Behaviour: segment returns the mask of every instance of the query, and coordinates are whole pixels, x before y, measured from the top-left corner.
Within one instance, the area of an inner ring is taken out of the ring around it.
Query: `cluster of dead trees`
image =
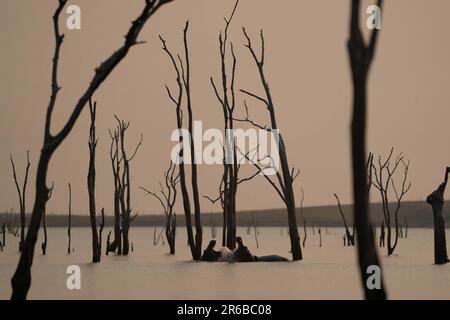
[[[138,37],[146,23],[163,5],[173,0],[146,0],[140,14],[132,23],[125,36],[123,44],[108,57],[96,68],[93,76],[85,90],[81,92],[69,118],[60,131],[55,134],[51,132],[52,115],[57,102],[58,94],[61,89],[58,83],[58,68],[61,48],[65,37],[60,31],[60,16],[66,5],[68,0],[59,0],[53,16],[53,25],[55,41],[51,81],[51,95],[46,114],[43,146],[42,146],[37,168],[35,198],[34,204],[26,237],[22,244],[22,251],[16,271],[11,281],[12,285],[12,299],[26,299],[31,283],[31,267],[39,229],[49,196],[50,190],[47,186],[46,178],[50,161],[55,152],[71,132],[80,115],[94,94],[111,73],[129,53],[130,49],[139,43]],[[126,207],[121,213],[126,214],[124,239],[127,237],[130,207]],[[124,252],[128,244],[124,242]]]
[[[261,83],[262,94],[235,88],[237,60],[233,44],[229,37],[229,29],[239,4],[237,0],[230,17],[225,19],[225,28],[219,33],[219,44],[221,75],[220,85],[211,77],[212,89],[223,112],[225,139],[223,146],[223,173],[220,180],[218,197],[214,199],[208,197],[212,203],[220,202],[223,212],[223,225],[222,244],[233,250],[236,246],[236,197],[239,185],[260,175],[266,180],[279,196],[286,208],[292,259],[302,260],[302,252],[297,223],[294,182],[299,172],[289,165],[286,146],[276,119],[276,106],[265,71],[265,38],[260,30],[260,50],[256,50],[249,33],[243,28],[243,37]],[[380,157],[377,165],[371,153],[367,162],[366,132],[367,112],[367,85],[370,68],[374,59],[379,30],[375,28],[366,42],[360,28],[360,0],[352,0],[348,47],[353,86],[353,109],[351,127],[354,217],[354,229],[350,232],[337,195],[338,209],[344,221],[347,243],[353,246],[356,242],[362,283],[367,299],[386,299],[383,281],[379,290],[372,290],[367,287],[368,267],[375,265],[381,267],[375,245],[373,228],[369,213],[369,192],[372,185],[378,190],[383,204],[384,225],[387,231],[388,254],[392,254],[396,248],[399,236],[399,212],[402,200],[412,186],[407,182],[409,163],[400,155],[393,160],[393,149],[383,162]],[[51,196],[53,188],[47,186],[47,174],[51,157],[69,135],[85,107],[89,105],[91,120],[89,132],[89,167],[87,179],[92,240],[93,262],[100,262],[104,209],[99,232],[97,228],[97,211],[95,199],[95,163],[97,140],[95,125],[96,105],[91,99],[101,85],[135,45],[139,44],[138,37],[146,22],[165,4],[173,0],[146,0],[141,12],[129,28],[122,45],[99,65],[85,90],[81,92],[67,121],[57,133],[51,133],[52,117],[61,88],[58,82],[59,59],[64,36],[60,31],[60,16],[68,0],[59,0],[53,16],[53,23],[55,42],[51,80],[51,95],[46,114],[43,146],[37,164],[35,199],[27,232],[25,237],[25,194],[30,163],[28,155],[24,181],[21,187],[18,181],[14,162],[11,156],[14,179],[19,196],[20,218],[20,259],[12,281],[12,299],[25,299],[31,283],[31,269],[39,228],[42,223],[44,230],[44,241],[41,245],[44,255],[47,247],[47,235],[45,221],[46,205]],[[160,194],[144,189],[160,202],[166,216],[165,232],[171,254],[175,253],[176,219],[174,208],[177,196],[177,185],[180,187],[186,224],[188,243],[194,260],[201,260],[203,232],[201,220],[200,194],[193,136],[193,105],[191,90],[191,74],[188,39],[189,21],[183,31],[184,54],[174,54],[168,48],[164,39],[160,37],[163,48],[173,65],[176,77],[176,90],[166,87],[168,96],[174,107],[179,135],[180,148],[176,164],[171,163],[164,175],[164,184],[160,184]],[[142,137],[132,153],[127,151],[125,139],[130,123],[116,117],[117,127],[109,133],[111,137],[110,154],[114,185],[114,239],[108,234],[106,251],[128,256],[130,249],[129,231],[131,222],[137,214],[133,215],[131,201],[131,172],[130,165],[142,143]],[[234,129],[237,121],[271,133],[276,139],[280,168],[273,177],[263,174],[265,169],[259,164],[262,159],[255,159],[256,153],[244,153],[236,146],[235,139],[227,133]],[[444,194],[450,169],[447,168],[444,182],[426,199],[433,209],[435,232],[435,263],[448,263],[445,242],[445,230],[442,212]],[[244,99],[245,118],[236,118],[237,93],[264,105],[268,113],[268,125],[260,125],[250,118],[247,103]],[[256,172],[248,178],[240,178],[239,171],[242,158],[249,160]],[[3,236],[1,247],[5,246],[6,227],[12,233],[18,235],[19,230],[13,223],[4,223],[2,228]],[[69,183],[69,200],[68,255],[73,249],[71,243],[71,187]],[[394,176],[398,169],[403,171],[401,189],[394,185]],[[303,194],[302,190],[301,212],[304,234],[303,247],[306,240],[306,222],[303,216]],[[389,200],[392,189],[397,201],[395,206],[391,208]],[[257,226],[252,218],[256,242],[258,247]],[[381,9],[383,1],[379,0],[378,5]],[[187,126],[188,135],[182,134]]]
[[[275,106],[264,71],[264,56],[265,50],[263,33],[260,31],[261,43],[261,52],[258,58],[250,38],[244,28],[243,33],[247,42],[246,46],[254,62],[262,84],[263,92],[261,96],[243,89],[238,90],[243,94],[265,104],[268,111],[270,126],[262,126],[250,119],[246,102],[244,103],[246,110],[246,118],[240,119],[235,116],[237,101],[235,84],[237,65],[237,59],[233,44],[229,37],[229,29],[240,1],[237,1],[229,18],[225,18],[225,28],[219,33],[219,45],[221,76],[220,86],[216,84],[215,80],[211,77],[210,81],[215,95],[223,112],[223,118],[225,138],[223,145],[223,173],[219,185],[219,195],[215,199],[205,196],[213,203],[220,202],[223,211],[222,238],[222,244],[232,250],[236,248],[236,197],[239,185],[254,178],[265,170],[249,153],[243,153],[236,145],[234,137],[230,133],[235,127],[235,122],[244,122],[256,127],[274,133],[278,143],[278,154],[281,164],[281,172],[277,172],[275,182],[268,175],[262,175],[276,191],[287,207],[289,231],[291,242],[291,249],[293,260],[302,260],[302,255],[296,219],[293,183],[299,173],[289,166],[284,142],[277,125],[275,113]],[[166,86],[168,97],[175,106],[176,122],[179,133],[179,143],[180,147],[178,158],[179,183],[183,202],[189,244],[193,259],[198,261],[201,257],[202,237],[201,212],[198,185],[198,176],[195,155],[195,145],[193,139],[193,104],[191,96],[190,73],[191,75],[188,39],[189,22],[186,23],[183,33],[184,54],[175,54],[170,51],[164,38],[160,36],[163,48],[170,60],[175,70],[177,88],[173,90]],[[249,160],[256,167],[256,172],[249,177],[239,178],[239,172],[243,158]],[[170,207],[170,198],[160,199],[154,192],[145,191],[159,199],[165,211]],[[191,185],[189,189],[186,180],[186,163],[191,163]],[[195,237],[192,222],[192,209],[191,202],[193,202]],[[189,134],[185,136],[182,131],[186,127]],[[187,121],[182,117],[187,111]],[[171,216],[166,213],[167,218]]]

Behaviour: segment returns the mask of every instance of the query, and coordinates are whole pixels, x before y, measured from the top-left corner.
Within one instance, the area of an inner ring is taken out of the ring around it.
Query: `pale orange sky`
[[[297,183],[297,205],[300,199],[300,184],[306,191],[305,205],[334,204],[333,193],[338,193],[345,204],[351,201],[349,125],[351,114],[351,86],[346,47],[350,0],[278,0],[241,0],[231,31],[238,58],[237,87],[262,92],[257,74],[244,43],[241,27],[245,26],[257,44],[259,28],[264,28],[266,40],[266,71],[275,101],[279,126],[287,144],[290,164],[302,170]],[[123,63],[114,71],[97,93],[98,109],[97,131],[100,138],[97,157],[97,208],[112,209],[112,177],[109,159],[109,136],[107,129],[114,126],[114,114],[132,121],[128,139],[133,147],[142,131],[145,143],[132,165],[133,210],[148,213],[160,213],[159,203],[145,195],[138,187],[156,188],[168,163],[171,147],[170,134],[175,127],[175,113],[163,87],[165,83],[174,86],[174,73],[157,37],[163,35],[171,48],[181,50],[182,30],[186,19],[190,20],[190,39],[194,119],[204,121],[204,128],[222,128],[222,114],[209,83],[209,76],[219,77],[218,33],[234,4],[234,0],[175,0],[150,19],[140,37],[146,44],[134,48]],[[440,183],[446,165],[450,165],[450,148],[448,144],[450,111],[450,21],[447,16],[450,11],[450,2],[446,0],[397,0],[385,2],[380,40],[369,83],[369,122],[368,139],[370,150],[385,154],[392,145],[411,160],[410,176],[413,186],[406,200],[421,200]],[[28,212],[33,206],[36,165],[43,138],[44,117],[50,94],[50,72],[54,43],[51,19],[57,0],[0,0],[0,41],[2,45],[0,64],[0,143],[3,150],[0,157],[0,210],[18,209],[17,195],[12,178],[9,154],[13,154],[21,180],[28,148],[32,162],[27,200]],[[131,20],[140,12],[144,1],[96,0],[72,0],[82,9],[82,30],[69,31],[62,22],[61,27],[66,36],[61,54],[59,80],[62,89],[54,113],[53,129],[60,128],[92,76],[94,68],[121,43]],[[70,136],[56,153],[51,162],[47,183],[55,182],[55,189],[46,212],[67,212],[67,182],[72,182],[74,213],[85,213],[88,206],[86,179],[88,163],[88,113],[86,109]],[[238,195],[238,210],[282,207],[282,203],[266,182],[261,178],[240,187]],[[200,194],[215,196],[220,178],[221,166],[199,166]],[[264,108],[249,100],[251,112],[260,123],[268,119]],[[202,200],[202,211],[220,210]],[[239,93],[239,108],[245,98]],[[379,201],[378,196],[374,194],[371,201]],[[251,166],[243,174],[253,172]]]

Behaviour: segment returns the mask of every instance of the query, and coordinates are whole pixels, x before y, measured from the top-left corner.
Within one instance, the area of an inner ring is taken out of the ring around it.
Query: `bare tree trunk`
[[[408,224],[406,218],[405,219],[405,223],[404,221],[405,227],[405,232],[404,236],[406,240],[408,237]]]
[[[446,239],[445,220],[443,215],[444,195],[450,171],[450,167],[447,167],[446,169],[444,182],[432,193],[428,196],[426,200],[428,204],[432,206],[433,213],[434,229],[434,254],[435,264],[445,264],[449,262],[446,245]]]
[[[372,265],[381,267],[370,230],[371,226],[369,215],[369,184],[367,175],[366,160],[366,126],[367,108],[366,104],[367,88],[367,78],[369,69],[374,55],[376,42],[378,33],[377,28],[372,31],[369,47],[364,42],[359,25],[360,0],[352,0],[350,30],[350,38],[348,42],[348,49],[351,65],[353,84],[353,114],[351,128],[353,180],[354,218],[356,228],[358,256],[360,269],[361,283],[364,289],[366,299],[386,299],[383,281],[380,289],[370,290],[367,285],[368,276],[367,268]],[[379,0],[378,4],[381,8],[382,0]]]
[[[46,179],[49,163],[53,154],[69,134],[88,101],[103,82],[111,73],[115,68],[127,55],[131,47],[137,44],[137,37],[147,21],[160,7],[172,0],[147,1],[145,6],[142,12],[139,16],[132,24],[125,38],[124,44],[100,65],[96,70],[95,74],[86,91],[82,94],[75,107],[68,121],[57,135],[53,135],[50,131],[52,115],[58,93],[60,89],[57,82],[57,75],[59,55],[64,36],[59,33],[59,18],[68,0],[59,0],[59,4],[53,16],[53,23],[56,43],[52,71],[52,92],[46,116],[45,126],[44,141],[37,167],[35,200],[27,235],[22,247],[22,253],[15,273],[11,281],[13,291],[11,298],[14,300],[25,300],[31,284],[31,269],[36,241],[42,217],[45,213],[45,208],[48,198],[49,190],[46,185]]]
[[[161,182],[160,184],[161,188],[160,192],[161,196],[154,192],[148,190],[142,187],[140,188],[148,194],[156,198],[160,203],[164,211],[166,217],[165,232],[166,238],[169,245],[170,254],[175,254],[176,221],[176,215],[174,210],[174,206],[176,202],[177,196],[177,187],[178,181],[180,174],[175,174],[176,164],[173,164],[171,160],[168,170],[164,172],[164,182],[165,188]],[[156,228],[155,226],[154,239],[153,245],[157,245],[156,234]]]
[[[4,248],[6,245],[6,224],[7,223],[3,222],[2,227],[2,242]]]
[[[301,189],[301,193],[302,195],[300,205],[300,210],[301,218],[303,226],[304,234],[302,245],[302,246],[304,249],[306,244],[307,234],[306,221],[304,217],[303,205],[304,199],[304,190],[302,186]]]
[[[190,63],[187,37],[189,24],[187,21],[183,34],[184,34],[184,45],[186,62],[185,65],[185,75],[183,71],[183,81],[186,93],[187,100],[188,120],[188,128],[189,132],[192,169],[191,180],[194,205],[194,217],[196,234],[195,232],[195,260],[201,260],[202,250],[202,229],[200,213],[201,214],[199,195],[197,177],[197,167],[195,155],[195,146],[193,138],[193,116],[191,99],[190,80]]]
[[[91,229],[92,239],[92,262],[96,263],[100,262],[101,257],[100,257],[97,228],[96,215],[95,191],[95,187],[96,171],[95,166],[96,148],[98,140],[96,136],[96,129],[95,127],[97,102],[92,103],[92,99],[89,99],[90,121],[91,119],[89,134],[89,141],[88,145],[89,149],[89,166],[88,170],[87,181],[89,200],[89,208]]]
[[[262,29],[260,33],[261,41],[261,57],[258,58],[252,46],[251,41],[244,27],[243,32],[247,40],[246,46],[249,50],[257,67],[258,71],[265,94],[264,98],[245,90],[239,90],[243,93],[251,97],[264,103],[267,108],[270,118],[271,128],[270,130],[274,135],[278,143],[278,152],[281,168],[281,175],[277,170],[276,175],[279,182],[278,188],[266,175],[265,177],[275,189],[285,204],[287,209],[288,219],[289,233],[291,245],[292,260],[303,260],[297,223],[294,192],[293,189],[293,183],[298,174],[294,175],[294,168],[289,167],[286,149],[284,140],[278,130],[275,113],[275,109],[269,85],[264,72],[265,53],[264,38]]]
[[[176,98],[172,95],[172,93],[166,85],[167,92],[170,99],[176,106],[177,129],[179,130],[179,140],[180,148],[178,157],[179,163],[180,185],[183,201],[183,207],[185,214],[188,244],[190,248],[193,260],[201,260],[202,232],[199,198],[197,182],[197,170],[195,162],[195,152],[192,133],[192,111],[190,95],[190,75],[188,43],[187,37],[189,24],[187,21],[183,33],[184,37],[185,63],[179,58],[181,66],[179,67],[174,57],[167,47],[164,39],[160,35],[160,39],[163,45],[163,49],[169,57],[174,67],[177,76],[178,94]],[[191,152],[187,157],[191,158],[192,166],[192,178],[191,182],[193,190],[194,204],[194,218],[196,231],[195,238],[194,237],[192,226],[191,208],[190,199],[186,183],[185,164],[184,139],[188,138]],[[184,91],[186,90],[188,115],[189,137],[185,137],[182,132],[183,128],[183,113],[182,108]]]
[[[15,168],[15,165],[11,154],[10,158],[13,171],[13,176],[18,194],[19,199],[20,215],[20,223],[21,229],[19,247],[19,252],[22,252],[22,246],[24,242],[25,236],[25,228],[26,220],[25,222],[26,206],[26,190],[30,165],[29,155],[29,151],[27,151],[27,162],[24,179],[22,189],[19,186]]]
[[[319,237],[319,247],[322,247],[322,235],[321,228],[318,229]]]
[[[104,209],[105,208],[102,208],[101,213],[101,221],[99,233],[98,244],[98,250],[99,256],[101,256],[102,248],[102,235],[105,224]]]
[[[71,253],[71,198],[72,200],[71,193],[71,185],[69,182],[68,186],[69,194],[69,198],[68,215],[69,219],[68,220],[68,228],[67,232],[68,236],[68,245],[67,252],[69,256]]]
[[[107,236],[107,240],[106,251],[106,255],[110,254],[109,253],[109,249],[111,248],[110,236],[111,238],[111,232],[110,230]]]
[[[42,223],[44,234],[44,239],[42,243],[41,244],[42,254],[45,255],[46,255],[47,243],[48,239],[47,235],[46,220],[46,215],[44,210],[44,213],[42,217]]]
[[[346,233],[347,241],[348,246],[353,246],[355,245],[354,236],[354,231],[353,229],[353,234],[351,233],[350,232],[341,206],[340,201],[337,195],[335,193],[334,195],[337,200],[338,209],[340,213],[343,220]]]

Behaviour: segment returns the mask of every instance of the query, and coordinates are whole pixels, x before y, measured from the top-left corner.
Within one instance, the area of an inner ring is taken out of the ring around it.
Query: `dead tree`
[[[352,74],[353,90],[353,112],[351,126],[352,156],[353,182],[354,218],[356,230],[358,257],[360,269],[361,283],[364,289],[366,299],[385,299],[386,297],[382,278],[381,283],[381,289],[371,290],[367,287],[367,282],[369,275],[367,272],[367,268],[372,265],[381,266],[378,257],[374,241],[371,232],[371,225],[369,213],[369,186],[367,174],[366,151],[367,86],[367,81],[371,64],[373,60],[378,36],[378,29],[374,29],[371,34],[369,44],[365,43],[359,24],[360,20],[360,0],[352,0],[350,15],[350,37],[348,41],[348,50]],[[378,6],[381,8],[383,0],[378,0]]]
[[[99,256],[101,256],[102,248],[102,235],[105,224],[104,208],[102,208],[101,211],[101,220],[99,233],[98,238],[98,248]]]
[[[257,224],[254,218],[254,214],[252,212],[251,217],[251,219],[254,230],[254,235],[257,248],[257,249],[259,248],[258,233],[259,235],[258,228]]]
[[[27,235],[22,249],[22,253],[15,273],[12,279],[12,299],[26,299],[27,294],[31,283],[31,267],[33,260],[33,255],[40,225],[45,208],[49,195],[49,189],[46,185],[46,179],[49,163],[53,154],[70,133],[86,104],[96,91],[115,68],[127,55],[131,47],[139,43],[137,39],[146,22],[162,5],[172,1],[173,0],[146,0],[143,10],[131,25],[125,37],[124,43],[95,70],[95,73],[86,90],[80,94],[80,98],[76,103],[69,119],[58,133],[52,134],[50,129],[52,120],[52,115],[60,88],[57,80],[60,51],[64,37],[60,32],[59,25],[59,18],[68,0],[59,0],[59,4],[54,13],[53,22],[55,41],[55,48],[53,60],[52,75],[51,96],[46,115],[44,139],[37,170],[35,200]]]
[[[234,52],[233,43],[229,42],[228,33],[229,28],[237,8],[239,0],[237,0],[229,19],[225,18],[225,27],[224,31],[220,31],[219,38],[219,45],[221,69],[221,83],[222,91],[220,94],[212,76],[210,81],[217,99],[219,102],[223,112],[224,130],[225,135],[223,159],[223,165],[224,169],[221,181],[222,190],[220,191],[220,195],[223,202],[223,234],[226,238],[223,245],[228,247],[229,249],[234,250],[236,246],[236,197],[238,185],[238,163],[236,155],[237,153],[234,137],[231,133],[234,131],[234,113],[236,104],[235,93],[236,57]],[[232,58],[231,73],[231,77],[228,82],[228,67],[227,63],[228,47]]]
[[[110,132],[111,137],[110,154],[110,158],[112,166],[113,177],[114,185],[114,199],[113,203],[114,211],[114,241],[108,244],[107,248],[107,252],[117,252],[118,256],[122,254],[122,239],[121,220],[120,205],[121,183],[121,178],[120,174],[121,168],[121,162],[119,154],[119,134],[116,129],[114,132]]]
[[[173,55],[166,46],[166,41],[160,36],[164,51],[166,52],[170,59],[177,75],[176,79],[178,90],[176,97],[172,94],[172,92],[166,84],[167,94],[176,107],[176,112],[177,128],[179,132],[179,140],[180,148],[178,158],[180,181],[180,185],[183,201],[183,207],[185,214],[188,242],[192,256],[194,260],[200,260],[202,251],[202,232],[200,204],[197,180],[197,168],[195,156],[195,146],[193,138],[193,117],[190,84],[190,66],[188,42],[188,33],[189,23],[187,20],[183,33],[184,54],[185,56],[184,62],[180,55],[178,55],[178,64]],[[192,194],[194,205],[195,239],[194,239],[191,216],[191,202],[186,182],[185,165],[186,159],[190,159],[191,167],[191,178]],[[188,115],[188,138],[183,133],[183,96],[185,95],[185,102]],[[185,144],[189,146],[190,154],[184,155]],[[188,139],[188,143],[184,143],[184,139]]]
[[[343,220],[346,233],[347,241],[347,245],[350,246],[355,246],[354,235],[355,237],[355,229],[353,226],[353,232],[351,233],[348,227],[341,205],[340,201],[336,193],[335,195],[334,193],[335,199],[336,197],[338,209]]]
[[[111,236],[111,232],[110,230],[107,236],[106,252],[106,255],[110,254],[109,253],[109,249],[111,248],[111,244],[110,240]]]
[[[176,222],[176,214],[174,210],[174,206],[176,202],[177,194],[177,186],[180,174],[175,174],[176,166],[171,160],[170,162],[168,170],[164,172],[164,179],[165,183],[164,186],[160,182],[160,191],[161,195],[141,187],[146,193],[156,198],[160,203],[166,216],[165,231],[166,238],[169,245],[170,254],[174,255],[175,253]]]
[[[241,88],[241,92],[263,103],[267,108],[270,118],[270,128],[259,126],[254,122],[249,119],[247,108],[247,116],[244,120],[263,129],[270,131],[276,139],[278,144],[277,149],[281,167],[281,174],[276,168],[276,177],[278,181],[278,186],[269,176],[262,174],[266,179],[274,188],[285,204],[287,209],[289,232],[292,256],[293,260],[302,260],[302,252],[300,244],[300,239],[297,226],[297,222],[293,184],[296,177],[298,176],[299,172],[294,173],[294,168],[290,169],[285,144],[281,134],[279,132],[275,114],[275,107],[269,85],[264,72],[265,54],[264,38],[262,29],[260,33],[261,41],[261,54],[259,59],[252,46],[250,38],[243,27],[243,32],[247,40],[246,48],[247,47],[257,67],[258,71],[265,94],[265,98]],[[258,167],[257,163],[252,163]]]
[[[47,250],[48,238],[46,223],[46,211],[44,207],[44,211],[42,217],[42,224],[44,235],[44,239],[41,245],[42,254],[45,255],[46,255]],[[48,196],[48,200],[50,199],[53,191],[54,186],[52,183],[52,187],[49,190]]]
[[[319,238],[319,247],[322,247],[322,236],[321,229],[320,226],[318,230]]]
[[[118,254],[128,255],[130,247],[129,242],[129,232],[130,224],[133,219],[131,216],[132,209],[131,204],[130,163],[133,160],[142,144],[143,138],[142,133],[139,142],[135,148],[133,153],[129,157],[126,148],[125,137],[131,123],[119,119],[116,115],[117,126],[115,130],[110,132],[112,141],[110,151],[110,156],[112,164],[115,191],[114,196],[115,228],[115,239],[108,251],[114,251],[118,248]]]
[[[20,222],[21,230],[20,234],[19,251],[20,253],[22,250],[22,244],[24,243],[25,235],[25,226],[26,220],[25,216],[26,212],[26,190],[28,178],[29,169],[31,164],[29,158],[29,151],[27,151],[27,162],[26,166],[24,179],[23,184],[21,189],[19,185],[16,173],[15,165],[11,154],[10,157],[13,172],[13,176],[16,187],[18,194],[19,199],[20,215]]]
[[[71,193],[71,185],[72,184],[68,183],[69,197],[68,216],[68,228],[67,232],[68,236],[68,245],[67,252],[69,256],[71,253],[71,198],[72,200]]]
[[[434,252],[435,264],[445,264],[449,262],[447,254],[446,241],[445,220],[443,215],[444,195],[446,187],[448,180],[448,176],[450,172],[450,167],[447,167],[445,173],[444,182],[438,186],[438,188],[427,197],[426,202],[432,206],[433,213],[434,227]]]
[[[379,245],[381,247],[385,247],[385,227],[384,220],[381,226],[380,236]]]
[[[92,99],[89,99],[90,122],[89,137],[88,148],[89,146],[89,164],[88,171],[87,180],[89,203],[89,211],[91,228],[92,240],[92,262],[96,263],[100,262],[101,257],[100,257],[97,226],[96,219],[96,210],[95,191],[96,171],[95,167],[96,149],[98,141],[96,134],[96,129],[95,124],[96,118],[97,102],[92,103]]]
[[[304,211],[303,207],[304,197],[304,190],[302,186],[301,188],[301,193],[302,195],[300,203],[300,210],[303,227],[304,233],[304,234],[302,245],[304,249],[306,244],[307,234],[306,221],[304,217]]]
[[[17,222],[17,216],[15,213],[13,207],[10,211],[10,212],[5,213],[6,227],[7,232],[13,236],[13,237],[17,237],[20,236],[20,227]]]
[[[404,156],[400,153],[395,159],[394,163],[391,163],[394,149],[392,148],[386,160],[384,162],[379,156],[377,165],[374,164],[373,157],[371,161],[371,166],[373,174],[372,185],[379,191],[382,201],[382,206],[385,225],[387,232],[387,247],[388,255],[392,254],[397,246],[398,240],[400,234],[398,214],[401,207],[401,201],[411,188],[411,183],[407,182],[409,170],[409,162],[405,161]],[[403,176],[400,190],[399,191],[395,184],[395,176],[397,172],[402,166],[403,172]],[[389,198],[392,190],[396,198],[396,203],[393,212],[391,207]],[[392,240],[392,225],[395,229],[395,241]]]
[[[6,224],[4,221],[2,224],[2,244],[4,248],[6,245]]]
[[[404,236],[406,240],[408,236],[408,223],[406,218],[404,218],[405,233]]]

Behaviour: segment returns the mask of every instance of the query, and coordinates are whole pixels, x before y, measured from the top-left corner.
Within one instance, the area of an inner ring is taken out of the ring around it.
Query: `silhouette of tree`
[[[355,224],[353,225],[353,229],[351,233],[350,231],[343,212],[339,198],[336,193],[335,195],[334,193],[335,199],[336,197],[338,209],[343,220],[346,233],[347,241],[347,245],[350,246],[354,246],[355,244],[354,238],[355,234]]]
[[[49,197],[49,189],[46,185],[46,179],[49,163],[53,154],[69,134],[74,126],[85,106],[89,100],[104,81],[121,61],[125,58],[131,48],[139,43],[137,39],[143,27],[150,17],[163,5],[173,0],[146,0],[143,10],[131,25],[125,37],[124,44],[110,56],[95,70],[95,74],[89,84],[86,90],[82,93],[71,114],[68,121],[64,124],[62,129],[56,134],[52,134],[50,129],[52,120],[52,115],[60,88],[57,80],[60,51],[63,41],[64,35],[60,33],[59,22],[60,15],[68,0],[59,0],[59,4],[54,13],[53,18],[53,23],[55,38],[55,47],[52,70],[52,91],[46,115],[45,126],[44,141],[38,164],[36,179],[36,189],[35,200],[30,222],[26,238],[22,248],[22,253],[15,273],[12,279],[12,299],[26,299],[27,294],[31,284],[31,269],[33,258],[34,250],[42,217],[45,212],[45,207]]]
[[[235,93],[236,58],[234,50],[233,43],[229,41],[228,31],[240,0],[237,0],[229,18],[224,18],[225,22],[225,27],[224,31],[220,31],[219,38],[219,43],[221,67],[221,78],[222,92],[220,94],[212,76],[210,79],[211,85],[223,111],[225,140],[223,159],[224,170],[221,183],[222,189],[220,193],[223,203],[223,245],[228,247],[229,249],[234,250],[236,246],[236,198],[238,183],[238,165],[236,148],[234,136],[232,134],[234,127],[234,113],[236,104]],[[231,78],[228,82],[227,61],[228,44],[232,59]]]
[[[307,234],[306,221],[304,217],[304,211],[303,207],[304,199],[304,190],[302,186],[301,189],[301,193],[300,210],[301,217],[303,226],[304,234],[302,245],[304,249],[306,244]]]
[[[380,156],[378,159],[378,164],[375,165],[372,157],[370,165],[373,173],[372,185],[378,190],[382,199],[382,204],[383,214],[386,230],[387,228],[387,247],[388,255],[392,254],[397,246],[399,235],[401,235],[401,231],[399,225],[399,220],[398,216],[402,199],[409,191],[411,187],[411,183],[407,182],[409,170],[409,162],[405,161],[403,154],[400,153],[395,159],[394,163],[391,163],[394,149],[392,148],[386,160],[383,162]],[[395,232],[395,239],[393,243],[392,238],[392,215],[389,197],[392,188],[396,198],[396,204],[393,213]],[[396,188],[394,179],[397,172],[402,166],[403,170],[403,177],[400,191]]]
[[[22,246],[24,242],[25,236],[25,226],[26,220],[25,222],[26,206],[26,190],[28,178],[29,169],[31,164],[29,158],[29,151],[27,151],[27,161],[24,179],[22,189],[19,186],[19,185],[16,173],[15,166],[12,155],[10,155],[10,158],[13,172],[13,176],[18,194],[19,199],[20,215],[20,222],[21,230],[20,234],[19,251],[20,253],[22,250]]]
[[[166,217],[165,232],[166,238],[169,245],[170,254],[175,254],[176,221],[176,214],[174,210],[174,206],[176,202],[177,194],[177,186],[180,174],[175,174],[176,165],[170,161],[168,170],[164,173],[165,187],[160,182],[160,191],[161,195],[141,187],[146,193],[156,198],[160,203],[164,211]]]
[[[450,172],[450,167],[447,167],[445,173],[444,182],[438,186],[438,188],[427,197],[426,202],[432,206],[434,223],[434,250],[435,264],[445,264],[449,262],[448,255],[447,257],[446,239],[445,220],[443,215],[444,195],[448,180],[448,176]]]
[[[44,207],[44,210],[42,218],[42,223],[44,234],[44,239],[41,245],[42,254],[45,255],[46,255],[48,242],[48,237],[46,223],[46,212]],[[48,196],[48,200],[50,200],[54,188],[54,184],[52,182],[52,185],[50,189],[49,190]]]
[[[88,170],[87,181],[89,201],[89,209],[91,229],[92,239],[92,262],[96,263],[100,262],[99,241],[97,229],[96,216],[95,184],[96,178],[96,171],[95,167],[96,151],[98,140],[96,136],[96,129],[95,124],[96,118],[97,102],[92,103],[92,99],[89,99],[90,122],[89,137],[88,148],[89,146],[89,166]]]
[[[67,232],[68,236],[68,245],[67,252],[69,256],[71,253],[71,205],[72,201],[71,190],[71,185],[72,184],[68,183],[69,197],[68,203],[69,201],[68,210],[68,228]]]
[[[110,246],[109,251],[114,251],[118,248],[118,254],[129,255],[129,232],[130,224],[137,215],[131,217],[132,208],[131,203],[130,165],[142,144],[143,138],[142,133],[139,142],[129,157],[125,145],[125,141],[126,133],[131,123],[120,119],[116,115],[117,126],[115,130],[110,132],[112,141],[110,151],[114,180],[115,193],[114,194],[115,228],[116,235],[114,242]]]
[[[274,188],[285,204],[287,209],[288,217],[289,233],[291,244],[291,249],[293,260],[302,260],[302,252],[300,244],[300,239],[298,231],[296,213],[294,192],[293,189],[293,183],[299,172],[295,173],[293,168],[291,169],[288,163],[285,144],[281,134],[278,131],[278,127],[275,114],[275,107],[269,85],[266,79],[264,70],[265,56],[265,49],[263,31],[260,32],[261,42],[261,56],[258,58],[252,46],[251,40],[243,27],[243,32],[247,40],[246,48],[247,47],[257,67],[258,71],[265,93],[265,97],[259,96],[246,90],[240,89],[241,92],[259,101],[264,103],[269,113],[271,126],[270,129],[259,125],[249,119],[247,106],[246,109],[247,116],[245,120],[253,125],[266,130],[271,131],[274,135],[278,143],[278,150],[281,168],[281,174],[277,170],[276,175],[278,182],[278,187],[267,175],[263,175],[266,179]],[[252,163],[258,168],[257,162]],[[263,169],[259,167],[260,172]]]
[[[179,155],[179,161],[180,187],[182,195],[185,215],[188,240],[192,256],[194,260],[201,260],[202,246],[202,233],[201,216],[197,177],[197,168],[195,156],[195,146],[193,138],[193,117],[190,84],[190,66],[188,42],[188,35],[189,21],[187,21],[183,32],[184,53],[185,57],[184,62],[179,54],[177,63],[173,55],[166,46],[166,41],[160,36],[163,48],[171,60],[177,76],[176,80],[178,88],[178,93],[176,97],[172,94],[172,92],[166,84],[166,89],[169,97],[176,107],[177,128],[179,131],[179,142],[180,146]],[[188,142],[190,154],[186,157],[191,160],[191,175],[192,195],[194,203],[195,239],[193,234],[191,216],[191,208],[190,199],[186,183],[185,170],[184,139],[189,138]],[[188,115],[188,138],[183,133],[183,95],[186,95],[185,102]]]
[[[378,36],[378,29],[374,29],[371,34],[369,44],[365,43],[359,26],[360,12],[360,0],[352,0],[351,6],[350,33],[350,38],[348,42],[348,50],[351,66],[353,85],[353,112],[351,126],[352,158],[353,180],[354,218],[356,228],[358,257],[362,285],[364,289],[366,299],[386,299],[386,294],[384,288],[383,279],[381,279],[381,289],[371,290],[367,287],[367,281],[368,277],[367,268],[372,265],[381,266],[377,254],[371,229],[371,225],[369,215],[369,190],[371,178],[371,170],[367,168],[366,157],[367,80],[373,59]],[[378,6],[381,8],[383,1],[378,0]],[[368,181],[367,171],[370,172]]]

